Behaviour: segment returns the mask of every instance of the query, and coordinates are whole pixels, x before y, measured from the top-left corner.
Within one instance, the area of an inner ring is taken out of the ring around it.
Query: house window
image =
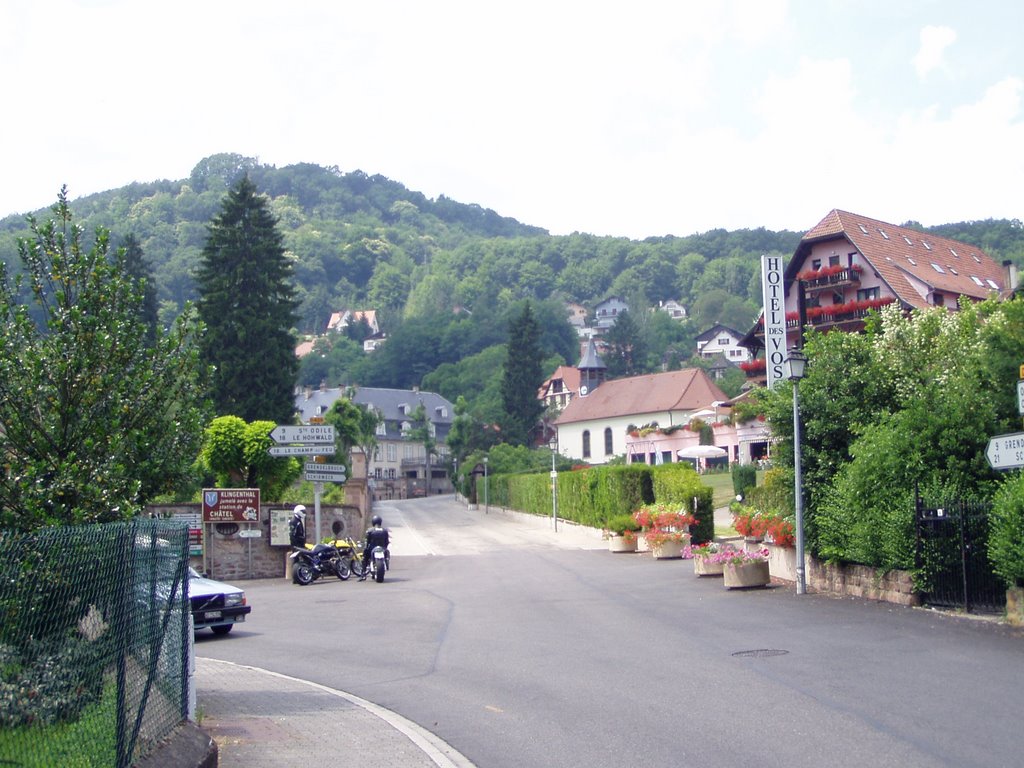
[[[859,301],[879,299],[879,287],[876,287],[858,290],[856,298]]]
[[[944,306],[944,298],[943,294],[939,293],[933,293],[933,302],[934,306],[940,306],[938,307]]]
[[[394,443],[389,443],[387,446],[387,455],[388,461],[393,463],[397,461],[397,445]]]
[[[606,455],[613,455],[613,435],[610,427],[604,430],[604,434],[605,452]]]
[[[585,459],[591,457],[590,436],[589,430],[585,430],[582,435],[582,454]]]
[[[820,259],[813,259],[811,265],[812,271],[817,271],[821,269],[822,263]]]
[[[838,266],[840,263],[840,258],[837,254],[832,254],[829,258],[829,266]]]
[[[844,304],[845,298],[842,292],[833,292],[832,297],[832,303],[836,305]]]

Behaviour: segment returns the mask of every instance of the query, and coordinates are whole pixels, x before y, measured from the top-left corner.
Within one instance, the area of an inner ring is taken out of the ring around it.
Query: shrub
[[[1018,473],[1016,477],[1008,480],[1002,484],[994,499],[990,517],[990,529],[988,547],[989,558],[995,572],[1005,583],[1007,587],[1024,586],[1024,474]]]
[[[756,466],[752,464],[733,464],[731,470],[734,494],[746,497],[748,489],[756,487],[757,482],[756,475]]]

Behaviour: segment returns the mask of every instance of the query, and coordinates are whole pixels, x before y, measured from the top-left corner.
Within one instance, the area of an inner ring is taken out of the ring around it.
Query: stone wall
[[[230,525],[202,524],[203,555],[191,557],[191,565],[199,572],[208,574],[212,578],[231,583],[247,579],[288,577],[287,557],[291,547],[287,544],[271,544],[271,510],[289,510],[299,501],[292,501],[275,504],[261,504],[259,525]],[[365,481],[352,483],[346,484],[346,503],[340,506],[320,504],[321,537],[351,537],[357,541],[361,539],[368,525],[370,510]],[[151,505],[146,509],[149,514],[162,517],[169,517],[179,513],[201,516],[201,505],[197,504]],[[314,508],[312,501],[303,501],[307,507],[307,542],[316,542]],[[243,529],[255,529],[259,531],[259,537],[242,537]]]
[[[921,602],[920,596],[914,592],[912,578],[910,572],[897,570],[883,571],[864,565],[824,563],[808,556],[807,585],[808,591],[813,591],[860,597],[908,606],[919,606]]]

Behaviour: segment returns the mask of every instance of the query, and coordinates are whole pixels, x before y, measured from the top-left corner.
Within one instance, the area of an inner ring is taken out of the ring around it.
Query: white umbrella
[[[723,457],[729,455],[725,449],[716,446],[708,445],[698,445],[678,450],[677,455],[681,458],[704,458]]]

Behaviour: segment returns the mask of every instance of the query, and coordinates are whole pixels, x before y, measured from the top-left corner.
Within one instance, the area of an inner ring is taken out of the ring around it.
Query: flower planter
[[[767,586],[770,582],[769,564],[767,560],[753,561],[740,564],[725,563],[723,568],[724,586],[729,589],[738,588],[760,587]]]
[[[763,537],[748,536],[744,536],[744,548],[747,553],[754,553],[760,551],[763,547],[762,545],[763,541]]]
[[[677,559],[682,557],[683,549],[689,544],[690,538],[690,534],[683,534],[680,539],[671,539],[656,544],[650,545],[650,550],[654,559]]]
[[[632,553],[637,551],[637,537],[633,536],[629,537],[613,535],[608,538],[609,552],[623,552]]]
[[[723,576],[724,568],[724,564],[716,562],[708,558],[698,556],[693,559],[695,573],[698,577],[709,576]]]

